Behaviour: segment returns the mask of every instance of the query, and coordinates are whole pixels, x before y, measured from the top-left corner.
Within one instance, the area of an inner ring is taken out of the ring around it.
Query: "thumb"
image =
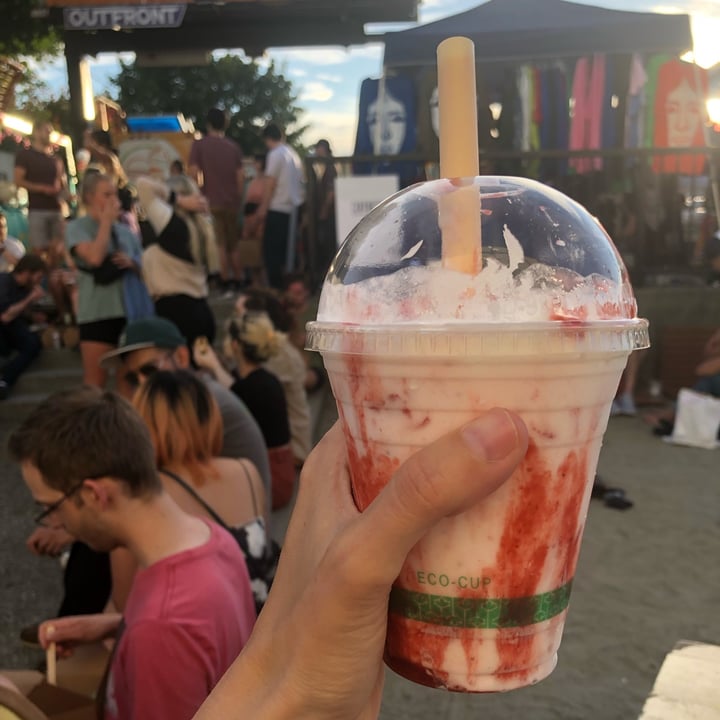
[[[53,642],[62,642],[62,631],[58,632],[58,619],[42,622],[38,629],[38,638],[41,646],[45,649]]]
[[[38,636],[41,646],[45,649],[53,642],[59,644],[74,640],[73,625],[73,617],[64,617],[62,618],[57,618],[43,622],[40,626],[38,632]]]
[[[388,485],[357,521],[365,527],[362,535],[366,558],[371,558],[379,574],[378,584],[392,583],[399,573],[407,555],[416,543],[441,519],[466,510],[492,493],[509,478],[526,453],[528,440],[527,429],[518,415],[495,407],[463,427],[444,436],[411,456],[397,471]]]

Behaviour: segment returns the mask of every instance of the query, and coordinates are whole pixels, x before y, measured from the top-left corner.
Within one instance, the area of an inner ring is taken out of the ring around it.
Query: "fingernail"
[[[55,626],[51,625],[49,625],[46,629],[45,634],[47,638],[52,637],[55,633]]]
[[[488,462],[500,461],[517,448],[518,442],[518,434],[516,425],[508,412],[500,408],[493,408],[481,417],[465,426],[462,430],[462,436],[464,441],[473,454],[479,455]]]

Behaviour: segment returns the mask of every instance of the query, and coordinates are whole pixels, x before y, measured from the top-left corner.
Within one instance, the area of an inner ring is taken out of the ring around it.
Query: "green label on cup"
[[[452,627],[475,629],[501,629],[527,626],[546,621],[564,611],[568,607],[572,584],[572,580],[559,588],[534,596],[504,599],[491,598],[465,598],[428,594],[395,587],[391,590],[389,611],[407,618],[430,624]]]

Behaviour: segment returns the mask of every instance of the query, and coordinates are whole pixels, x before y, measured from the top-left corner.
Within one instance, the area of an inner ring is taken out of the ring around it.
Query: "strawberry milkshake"
[[[481,176],[461,182],[441,180],[416,185],[381,204],[357,226],[340,249],[323,286],[317,321],[308,325],[308,347],[322,352],[345,433],[353,492],[359,508],[364,511],[410,454],[495,405],[517,411],[528,427],[530,442],[527,456],[512,478],[489,498],[464,513],[445,520],[419,542],[408,557],[390,595],[385,662],[401,675],[425,685],[467,692],[505,691],[537,682],[549,674],[556,663],[597,462],[613,396],[630,351],[648,345],[647,322],[637,319],[634,298],[621,260],[603,229],[581,206],[560,193],[530,180]],[[482,233],[482,270],[473,276],[447,268],[441,261],[441,234],[438,219],[445,198],[460,188],[475,195]]]

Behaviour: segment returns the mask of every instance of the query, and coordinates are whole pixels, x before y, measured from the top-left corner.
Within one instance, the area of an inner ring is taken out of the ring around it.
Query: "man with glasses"
[[[123,375],[125,382],[119,385],[126,387],[130,396],[148,376],[158,369],[169,370],[190,368],[190,355],[185,339],[175,325],[164,318],[152,317],[128,323],[120,342],[119,347],[103,356],[102,362],[106,364],[116,363],[116,373]],[[110,569],[106,555],[95,552],[84,543],[76,541],[60,528],[40,527],[28,539],[27,544],[33,553],[44,555],[58,555],[72,542],[70,553],[64,574],[64,596],[58,612],[59,616],[98,612],[106,605],[111,589]],[[220,456],[235,458],[246,458],[254,464],[263,480],[269,510],[271,506],[271,488],[267,449],[262,435],[254,419],[240,399],[211,378],[203,375],[203,379],[218,403],[223,421],[223,443]],[[38,641],[38,623],[20,629],[20,637],[26,644],[36,645]]]
[[[189,720],[245,645],[255,620],[255,609],[245,562],[236,541],[226,532],[201,518],[185,514],[164,491],[155,469],[155,456],[148,428],[126,400],[90,387],[56,394],[38,406],[9,439],[10,454],[21,464],[23,478],[40,509],[36,521],[61,527],[99,553],[125,547],[140,566],[123,614],[104,613],[51,620],[40,625],[39,638],[44,647],[55,641],[61,654],[77,644],[98,642],[113,636],[117,640],[98,694],[101,716],[108,720]]]

